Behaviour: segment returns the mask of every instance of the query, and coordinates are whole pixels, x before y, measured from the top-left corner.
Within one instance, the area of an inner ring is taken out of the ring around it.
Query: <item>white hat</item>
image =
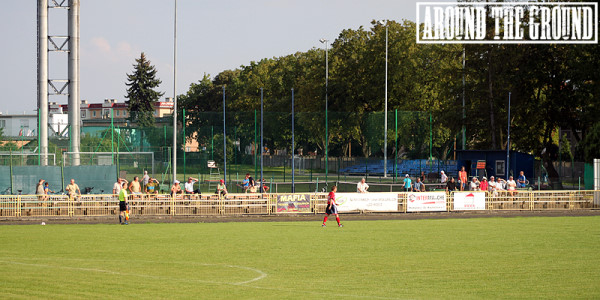
[[[174,180],[174,184],[177,184],[181,182],[177,180]]]
[[[482,176],[482,180],[486,180],[488,179],[484,176],[483,178]]]
[[[439,172],[443,174],[444,174],[444,173],[443,169],[442,171]]]
[[[406,174],[405,177],[409,177],[409,174]]]

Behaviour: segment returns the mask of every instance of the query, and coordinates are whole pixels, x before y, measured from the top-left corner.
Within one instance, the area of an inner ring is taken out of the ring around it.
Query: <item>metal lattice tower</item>
[[[38,58],[37,62],[38,68],[38,115],[39,125],[38,140],[42,166],[48,164],[48,95],[68,96],[68,100],[70,152],[79,153],[80,137],[80,107],[79,84],[79,20],[80,0],[38,0],[37,23],[38,27]],[[48,52],[62,52],[68,54],[68,79],[62,79],[48,78]],[[48,16],[49,8],[56,9],[68,9],[68,34],[48,36]],[[79,155],[74,155],[72,165],[79,165]]]

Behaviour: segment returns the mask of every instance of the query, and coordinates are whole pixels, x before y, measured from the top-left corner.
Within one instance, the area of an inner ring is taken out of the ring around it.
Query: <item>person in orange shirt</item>
[[[460,189],[462,192],[466,188],[467,180],[467,173],[464,166],[462,166],[460,171],[459,172]]]

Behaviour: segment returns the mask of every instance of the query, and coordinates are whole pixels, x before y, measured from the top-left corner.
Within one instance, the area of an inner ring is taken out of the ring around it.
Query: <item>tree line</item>
[[[559,128],[571,131],[578,145],[572,154],[575,160],[589,160],[600,155],[600,124],[597,117],[600,110],[599,99],[600,53],[598,45],[561,45],[503,44],[499,45],[415,44],[416,24],[407,20],[400,22],[388,21],[386,25],[373,21],[370,28],[344,29],[331,44],[328,52],[329,76],[327,93],[329,114],[329,153],[339,155],[383,156],[383,118],[385,83],[385,25],[389,30],[388,95],[389,124],[394,121],[393,109],[402,112],[400,120],[402,147],[395,149],[395,127],[388,126],[388,152],[391,158],[397,152],[399,157],[421,157],[428,152],[430,116],[432,125],[433,157],[446,160],[456,141],[460,150],[463,125],[466,130],[465,149],[505,149],[507,145],[508,95],[511,94],[511,149],[530,153],[542,159],[550,177],[559,177],[551,164],[558,159]],[[264,95],[264,111],[275,113],[265,120],[265,131],[274,133],[266,138],[271,148],[291,150],[291,128],[285,124],[291,122],[291,89],[294,88],[296,119],[296,148],[325,150],[325,49],[314,48],[307,51],[254,61],[233,70],[225,70],[213,77],[207,74],[197,82],[191,84],[187,93],[179,96],[179,107],[186,110],[187,138],[197,138],[201,145],[209,141],[206,127],[222,125],[223,86],[226,94],[227,126],[236,127],[238,139],[250,142],[254,140],[254,110],[260,111],[261,88]],[[465,102],[463,119],[463,94]]]

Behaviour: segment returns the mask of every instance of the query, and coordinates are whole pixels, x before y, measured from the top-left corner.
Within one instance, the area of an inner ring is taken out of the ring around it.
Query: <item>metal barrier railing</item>
[[[131,215],[150,216],[196,216],[241,215],[268,215],[276,213],[277,199],[279,194],[230,194],[226,197],[220,197],[213,194],[191,195],[178,195],[174,197],[162,194],[157,195],[141,194],[129,196],[130,211]],[[117,195],[83,195],[71,198],[65,195],[50,195],[46,196],[30,195],[0,195],[0,218],[71,217],[88,217],[115,216],[119,214],[118,199]],[[542,210],[572,210],[600,208],[600,191],[519,191],[511,193],[504,191],[496,193],[486,193],[485,208],[490,211],[504,211],[517,210],[521,211]],[[310,213],[324,213],[327,201],[327,193],[312,193],[310,197]],[[397,193],[398,213],[407,213],[407,193]],[[447,193],[446,211],[453,211],[454,193]]]

